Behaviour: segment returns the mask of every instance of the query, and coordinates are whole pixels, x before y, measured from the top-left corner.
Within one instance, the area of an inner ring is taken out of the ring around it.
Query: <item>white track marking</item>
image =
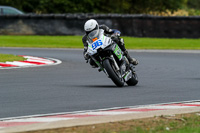
[[[5,122],[51,122],[65,120],[75,119],[73,118],[47,118],[49,117],[44,118],[36,117],[37,118],[32,118],[20,119],[8,120]]]
[[[17,66],[11,67],[1,67],[0,65],[0,69],[7,69],[20,68],[35,67],[48,66],[61,64],[63,62],[57,59],[51,58],[44,58],[46,57],[42,58],[30,56],[22,56],[28,59],[25,61],[31,61],[41,63],[45,63],[43,64],[39,64],[39,65],[32,63],[17,61],[10,62],[6,62],[6,64],[15,65]]]

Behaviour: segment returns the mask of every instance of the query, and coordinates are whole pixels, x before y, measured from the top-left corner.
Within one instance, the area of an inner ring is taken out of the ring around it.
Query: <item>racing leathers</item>
[[[125,48],[124,42],[122,38],[120,38],[120,35],[115,35],[113,34],[114,32],[115,31],[109,28],[105,25],[99,25],[99,29],[103,29],[105,34],[107,34],[111,35],[111,39],[115,42],[116,42],[123,52],[125,56],[126,56],[130,63],[135,64],[133,65],[137,65],[138,63],[138,62],[135,58],[131,58],[128,52]],[[88,46],[87,41],[87,34],[85,34],[82,39],[82,41],[84,46],[84,50],[83,54],[86,61],[87,60],[89,59],[89,55],[87,53]],[[98,67],[95,62],[91,59],[90,58],[89,62],[91,66],[95,68],[96,67]]]

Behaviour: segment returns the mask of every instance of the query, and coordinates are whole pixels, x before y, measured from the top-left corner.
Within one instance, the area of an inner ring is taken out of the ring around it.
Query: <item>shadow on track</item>
[[[86,85],[81,87],[94,88],[94,87],[97,88],[121,88],[123,87],[118,87],[114,85]],[[124,85],[124,87],[125,87],[125,86]]]
[[[186,77],[188,78],[182,78],[180,79],[189,80],[200,80],[200,78],[198,76],[197,78],[193,77],[189,78],[191,77]]]
[[[130,87],[135,88],[137,87],[135,86],[130,86],[126,85],[122,87],[118,87],[114,85],[76,85],[76,87],[80,87],[89,88],[132,88]]]

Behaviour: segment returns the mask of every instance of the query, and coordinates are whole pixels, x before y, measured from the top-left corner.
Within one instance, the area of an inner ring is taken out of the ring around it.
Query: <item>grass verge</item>
[[[0,36],[0,47],[29,47],[48,48],[83,48],[82,40],[82,36]],[[154,38],[143,38],[127,37],[123,37],[125,42],[126,48],[129,49],[179,49],[187,49],[196,50],[200,49],[200,39],[180,39]]]
[[[123,121],[119,122],[115,122],[100,124],[84,126],[79,126],[67,128],[63,128],[48,130],[35,131],[25,132],[28,133],[191,133],[189,132],[195,133],[199,133],[200,131],[200,114],[198,113],[194,113],[190,114],[185,114],[170,116],[162,116],[158,117],[141,119],[135,120]]]
[[[0,54],[0,62],[13,61],[23,61],[26,59],[20,56],[13,55],[9,54]]]

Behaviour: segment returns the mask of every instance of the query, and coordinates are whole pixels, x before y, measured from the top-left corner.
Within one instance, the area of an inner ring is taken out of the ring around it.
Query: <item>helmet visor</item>
[[[90,31],[86,31],[87,36],[90,32],[91,32],[95,30],[98,30],[99,28],[99,26],[97,24],[96,27]]]

